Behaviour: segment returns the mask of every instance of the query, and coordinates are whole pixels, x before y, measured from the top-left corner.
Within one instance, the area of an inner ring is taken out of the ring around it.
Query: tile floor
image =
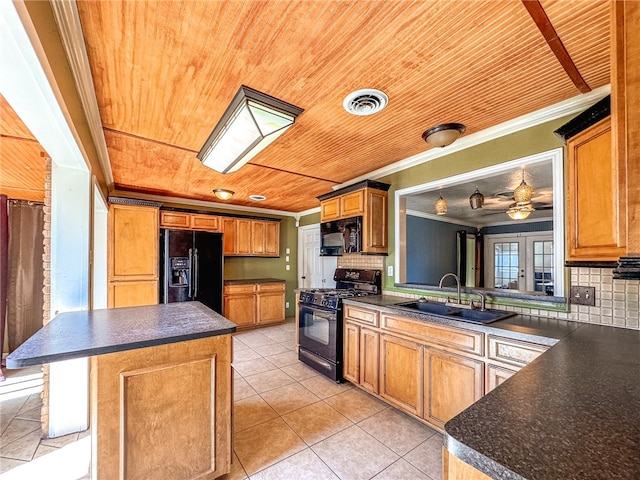
[[[347,383],[336,384],[298,361],[294,348],[295,334],[293,318],[281,325],[237,333],[234,337],[234,461],[231,472],[221,479],[228,480],[334,479],[353,480],[442,480],[441,452],[442,446],[441,434]],[[90,449],[88,432],[52,439],[40,439],[40,396],[36,393],[0,402],[0,480],[40,478],[46,472],[46,477],[64,480],[79,480],[87,478]]]

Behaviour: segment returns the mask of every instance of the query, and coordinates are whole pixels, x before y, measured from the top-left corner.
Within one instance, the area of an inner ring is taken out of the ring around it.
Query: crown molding
[[[61,0],[50,2],[54,18],[58,27],[62,42],[84,111],[108,189],[112,191],[114,180],[98,105],[79,15],[75,0]]]
[[[611,92],[611,85],[605,85],[585,94],[579,95],[566,100],[475,133],[462,137],[448,147],[440,148],[433,148],[421,153],[365,174],[333,187],[336,190],[366,179],[378,179],[398,172],[477,145],[569,115],[581,112],[603,98]]]

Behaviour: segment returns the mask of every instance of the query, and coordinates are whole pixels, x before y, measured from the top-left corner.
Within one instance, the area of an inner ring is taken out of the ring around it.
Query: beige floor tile
[[[19,419],[36,421],[41,422],[42,411],[41,406],[37,406],[26,411],[23,407],[15,416],[15,418]]]
[[[243,480],[247,478],[247,475],[241,463],[237,457],[238,456],[233,452],[233,460],[231,466],[230,472],[227,474],[222,476],[217,480]]]
[[[249,348],[241,339],[237,337],[237,334],[233,336],[233,348],[234,352],[237,351],[245,350]]]
[[[41,444],[54,447],[60,448],[77,441],[79,436],[78,432],[70,434],[54,438],[47,438],[42,440]]]
[[[262,398],[281,416],[306,406],[320,401],[319,397],[314,394],[303,386],[297,383],[294,383],[289,385],[271,390],[261,394]]]
[[[432,480],[403,459],[400,459],[394,463],[373,478],[372,480]]]
[[[442,435],[438,433],[433,436],[413,450],[404,456],[404,459],[424,473],[433,480],[442,480],[442,453],[443,439]]]
[[[289,375],[290,377],[299,382],[306,379],[319,375],[319,372],[318,372],[305,364],[299,361],[298,363],[281,367],[281,370]]]
[[[4,448],[4,446],[32,432],[36,431],[40,434],[41,428],[41,424],[42,423],[28,420],[13,419],[0,437],[0,447]]]
[[[239,401],[234,403],[233,422],[234,433],[240,432],[256,425],[278,417],[277,413],[259,396],[257,395]]]
[[[289,365],[296,364],[300,362],[297,354],[295,351],[285,351],[285,352],[273,355],[267,357],[270,362],[279,367],[283,367]]]
[[[369,479],[387,468],[399,458],[396,454],[355,425],[312,446],[313,451],[343,480],[356,480]]]
[[[234,401],[236,402],[245,398],[251,397],[256,395],[257,393],[243,378],[234,379]]]
[[[255,389],[259,394],[271,390],[294,383],[296,382],[285,373],[278,369],[244,377],[251,387]]]
[[[274,419],[238,433],[234,436],[234,450],[249,476],[278,462],[306,448],[306,445],[297,435],[280,417]]]
[[[267,357],[283,353],[289,351],[289,350],[282,345],[278,343],[274,343],[272,344],[254,347],[254,351],[262,356]]]
[[[291,351],[295,351],[296,349],[295,341],[294,343],[292,343],[288,340],[279,344],[284,347],[287,350]]]
[[[299,382],[321,398],[327,398],[354,388],[351,384],[347,382],[339,384],[336,383],[321,374],[304,380]]]
[[[89,427],[89,429],[79,432],[78,436],[78,440],[80,440],[91,435],[91,430]]]
[[[18,460],[0,457],[0,474],[3,474],[28,463],[27,461]]]
[[[323,480],[339,480],[338,478],[316,454],[312,450],[308,448],[267,468],[251,476],[251,480],[300,480],[304,479]]]
[[[233,355],[233,363],[239,363],[248,361],[250,360],[259,359],[263,356],[258,353],[249,347],[245,348],[247,349],[241,350],[234,350]]]
[[[349,420],[334,409],[325,402],[318,402],[287,414],[283,418],[308,445],[312,445],[353,425]]]
[[[436,431],[400,412],[394,408],[388,408],[358,423],[359,426],[396,453],[402,456],[415,448],[429,438],[436,434]]]
[[[35,453],[33,457],[34,460],[38,458],[54,452],[58,450],[58,448],[52,446],[44,445],[41,443],[37,448]]]
[[[5,457],[19,460],[30,461],[39,446],[42,435],[40,429],[27,434],[17,439],[12,442],[2,446],[1,455]]]
[[[269,361],[263,358],[257,358],[249,361],[234,363],[233,366],[234,370],[238,373],[243,377],[245,377],[272,370],[275,370],[277,367]]]
[[[265,331],[263,334],[269,338],[275,341],[275,342],[284,343],[289,341],[291,337],[291,332],[280,330],[275,330],[270,331]]]
[[[37,407],[40,408],[43,404],[42,399],[40,393],[35,393],[37,394],[31,394],[23,405],[20,411],[21,412],[26,410],[30,410]]]
[[[244,333],[238,334],[239,339],[245,344],[252,348],[266,345],[276,343],[275,341],[264,335],[256,331],[252,331]]]
[[[27,400],[29,396],[25,396],[5,400],[0,403],[0,435],[3,435],[5,430],[11,422],[15,416],[20,410]]]
[[[386,404],[370,395],[358,389],[352,389],[345,392],[330,397],[325,400],[331,406],[355,423],[359,422],[377,413],[389,408]]]

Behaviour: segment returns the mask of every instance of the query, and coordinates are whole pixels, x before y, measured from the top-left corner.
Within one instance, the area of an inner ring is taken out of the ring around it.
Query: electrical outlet
[[[392,265],[391,265],[387,267],[387,275],[391,277],[392,275],[393,277],[393,270],[394,270]]]
[[[573,304],[591,306],[595,306],[595,287],[572,286],[570,289],[570,303]]]
[[[285,308],[289,308],[289,302],[285,302]]]
[[[288,264],[287,263],[286,268],[287,271],[290,270],[290,265]]]

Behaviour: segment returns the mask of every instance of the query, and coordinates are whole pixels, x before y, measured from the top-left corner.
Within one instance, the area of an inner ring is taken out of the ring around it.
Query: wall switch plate
[[[393,277],[393,266],[391,265],[387,267],[387,275],[391,277],[392,275]]]
[[[289,308],[289,302],[285,302],[285,308]]]
[[[290,266],[288,263],[285,268],[287,269],[285,270],[290,270]]]
[[[286,254],[290,254],[291,252],[290,253],[290,248],[286,248],[285,251]]]
[[[595,287],[572,286],[570,289],[570,303],[573,304],[591,306],[595,306]]]

